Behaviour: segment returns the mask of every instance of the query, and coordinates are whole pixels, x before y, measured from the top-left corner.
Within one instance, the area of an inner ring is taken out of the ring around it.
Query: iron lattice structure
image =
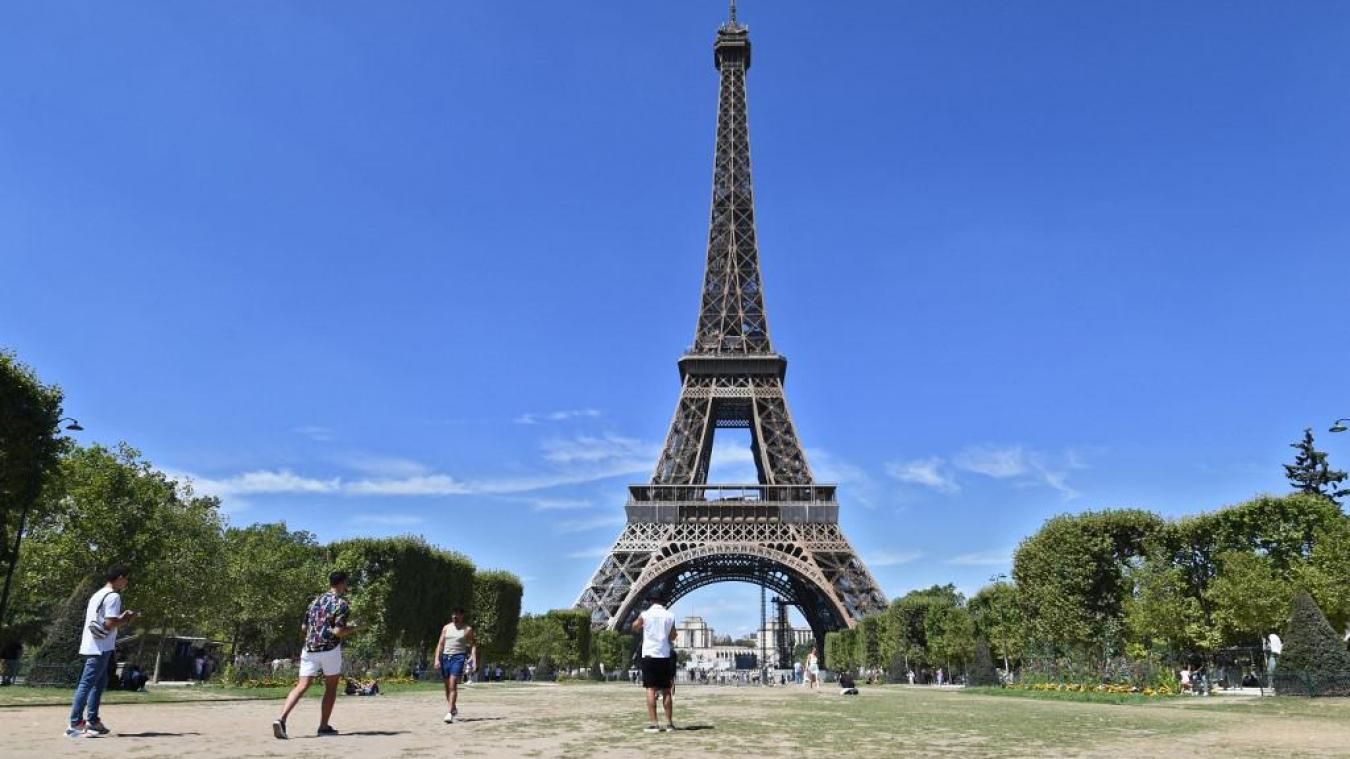
[[[651,483],[630,486],[626,527],[576,603],[591,611],[595,625],[625,630],[654,594],[674,601],[700,587],[724,581],[744,581],[766,587],[799,609],[821,645],[826,631],[853,626],[861,615],[884,608],[885,596],[839,527],[835,485],[816,483],[791,418],[784,390],[787,360],[773,350],[766,316],[756,237],[746,100],[746,75],[751,59],[748,29],[736,22],[733,2],[731,18],[717,31],[713,60],[721,76],[708,252],[694,343],[679,362],[683,389]],[[758,482],[747,484],[708,484],[715,429],[749,428]]]

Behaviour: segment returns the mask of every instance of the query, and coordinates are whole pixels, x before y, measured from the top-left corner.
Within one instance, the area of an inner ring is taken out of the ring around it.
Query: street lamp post
[[[6,571],[3,587],[3,591],[0,591],[0,629],[4,628],[7,615],[7,609],[11,588],[12,579],[19,560],[19,554],[28,514],[31,503],[25,502],[20,511],[14,544],[10,556],[10,561]],[[64,422],[70,422],[65,426],[66,430],[79,432],[84,429],[77,420],[69,417],[58,419],[57,423],[58,427]]]

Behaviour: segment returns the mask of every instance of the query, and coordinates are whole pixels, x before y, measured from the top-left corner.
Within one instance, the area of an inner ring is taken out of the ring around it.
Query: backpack
[[[95,618],[89,621],[87,626],[92,636],[96,640],[101,640],[107,638],[112,631],[107,627],[103,609],[109,596],[117,591],[107,589],[97,608]]]

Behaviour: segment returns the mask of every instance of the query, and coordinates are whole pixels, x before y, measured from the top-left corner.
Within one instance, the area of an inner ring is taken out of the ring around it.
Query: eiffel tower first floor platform
[[[630,487],[626,527],[575,604],[590,611],[594,625],[626,632],[652,597],[664,597],[671,603],[703,586],[736,580],[762,586],[790,601],[802,614],[814,634],[823,660],[825,632],[852,627],[861,616],[885,608],[885,597],[837,523],[838,506],[833,485],[635,485]]]

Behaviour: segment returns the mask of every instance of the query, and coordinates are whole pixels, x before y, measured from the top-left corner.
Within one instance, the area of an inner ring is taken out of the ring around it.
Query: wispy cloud
[[[998,447],[984,445],[966,447],[955,456],[953,463],[957,468],[1000,479],[1022,475],[1028,471],[1027,454],[1021,446]]]
[[[1082,494],[1069,484],[1068,477],[1071,470],[1086,468],[1077,451],[1069,450],[1057,455],[1042,451],[1028,449],[1020,445],[1001,446],[987,445],[978,445],[965,448],[953,458],[956,468],[998,479],[1017,478],[1022,486],[1039,484],[1057,490],[1065,500],[1072,500]]]
[[[542,413],[526,413],[519,416],[514,420],[515,423],[529,425],[545,422],[559,422],[577,418],[593,418],[601,416],[601,411],[591,408],[564,410]]]
[[[612,435],[602,436],[579,436],[567,439],[555,438],[545,441],[543,445],[545,460],[557,464],[568,464],[625,461],[640,459],[649,465],[654,465],[658,447],[635,439]]]
[[[470,486],[446,475],[425,475],[401,478],[371,479],[348,482],[343,485],[342,492],[352,495],[406,496],[466,495],[475,492]]]
[[[332,442],[335,438],[334,432],[331,428],[315,425],[304,425],[302,426],[293,427],[291,431],[317,442]]]
[[[221,479],[205,478],[182,474],[172,476],[191,479],[194,490],[203,494],[221,496],[245,494],[288,493],[335,493],[341,488],[341,478],[321,479],[300,476],[287,469],[274,470],[259,470]]]
[[[190,479],[196,492],[220,497],[255,494],[330,494],[364,496],[420,496],[507,495],[539,491],[649,472],[659,451],[659,445],[619,436],[608,435],[550,439],[542,444],[543,466],[534,472],[519,475],[467,479],[432,471],[416,462],[390,457],[365,456],[347,462],[350,467],[364,473],[385,476],[315,478],[300,475],[288,469],[262,469],[222,478],[201,477],[183,473],[172,473],[175,479]],[[531,501],[538,510],[586,508],[591,503],[572,499],[539,499]]]
[[[851,503],[855,502],[866,508],[875,508],[879,493],[877,483],[864,469],[841,459],[830,452],[822,449],[808,449],[807,453],[817,481],[837,484],[841,486],[841,501]]]
[[[1006,566],[1011,564],[1012,549],[1006,548],[1004,549],[990,550],[959,555],[946,560],[945,564],[964,566]]]
[[[577,551],[566,554],[566,558],[573,559],[591,559],[589,560],[604,558],[611,551],[611,546],[601,546]]]
[[[585,499],[551,498],[522,498],[516,499],[529,504],[534,511],[549,511],[582,510],[591,508],[595,505],[591,500]]]
[[[934,456],[905,462],[893,462],[886,465],[888,474],[899,481],[929,487],[941,492],[948,493],[958,492],[961,488],[946,468],[941,457]]]
[[[626,518],[624,514],[620,513],[586,519],[565,520],[554,524],[555,531],[559,533],[573,533],[584,532],[604,528],[614,528],[625,524]]]
[[[866,559],[866,563],[871,566],[894,566],[909,563],[923,557],[922,551],[903,551],[899,552],[885,551],[880,551],[869,555]]]

